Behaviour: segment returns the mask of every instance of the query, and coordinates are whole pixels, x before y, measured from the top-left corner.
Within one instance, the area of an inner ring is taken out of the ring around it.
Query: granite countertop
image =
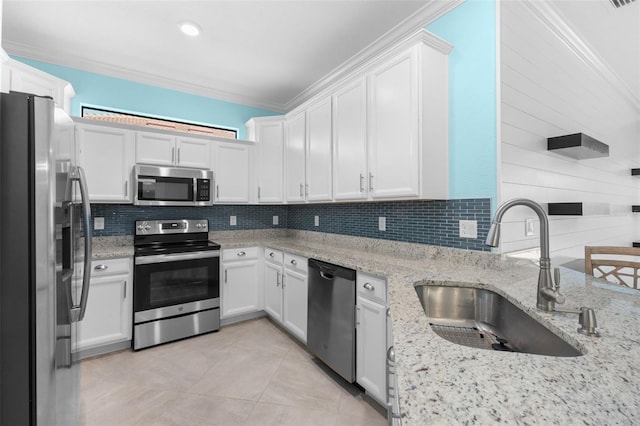
[[[561,268],[561,288],[568,301],[562,306],[573,308],[587,306],[595,309],[601,338],[591,337],[577,333],[578,320],[575,314],[541,312],[536,310],[537,266],[528,260],[516,260],[485,253],[368,239],[344,238],[333,235],[301,231],[296,233],[265,235],[257,233],[210,233],[210,237],[225,248],[248,246],[267,246],[294,254],[334,263],[387,278],[403,425],[508,423],[513,424],[634,424],[640,422],[640,394],[636,391],[640,378],[640,292],[608,284],[571,269]],[[455,285],[461,282],[468,286],[488,288],[506,297],[585,354],[578,357],[552,357],[521,353],[507,353],[469,348],[442,339],[430,329],[414,288],[415,284],[428,283]]]

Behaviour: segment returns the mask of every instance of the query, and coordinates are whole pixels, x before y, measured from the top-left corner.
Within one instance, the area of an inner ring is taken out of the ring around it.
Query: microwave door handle
[[[84,318],[89,292],[89,287],[91,270],[92,248],[91,213],[90,207],[89,196],[86,181],[86,177],[83,168],[78,166],[73,168],[70,175],[72,179],[78,181],[82,200],[82,215],[84,223],[85,238],[84,239],[84,266],[82,286],[80,301],[79,305],[73,305],[71,308],[71,318],[72,322],[79,322]]]

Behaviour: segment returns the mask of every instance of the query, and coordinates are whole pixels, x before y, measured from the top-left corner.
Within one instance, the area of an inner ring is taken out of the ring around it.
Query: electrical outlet
[[[94,230],[104,230],[105,223],[104,221],[104,217],[95,217],[94,220]]]
[[[314,226],[318,227],[319,225],[319,216],[315,215],[317,216],[314,216]]]
[[[530,218],[526,218],[525,221],[525,236],[533,236],[535,235],[534,224],[534,219]]]
[[[379,219],[378,223],[379,227],[379,231],[386,231],[386,217],[380,217],[377,219]]]
[[[273,225],[278,225],[279,223],[279,216],[275,215],[273,217]]]
[[[237,224],[237,216],[230,216],[230,226],[236,226]]]
[[[459,236],[462,238],[466,238],[477,239],[477,220],[459,220]]]

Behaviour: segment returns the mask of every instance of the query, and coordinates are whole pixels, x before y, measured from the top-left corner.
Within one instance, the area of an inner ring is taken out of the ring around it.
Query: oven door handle
[[[201,251],[182,253],[141,256],[135,257],[135,265],[139,265],[159,263],[165,262],[184,261],[211,258],[220,257],[220,250],[207,250],[205,251]]]

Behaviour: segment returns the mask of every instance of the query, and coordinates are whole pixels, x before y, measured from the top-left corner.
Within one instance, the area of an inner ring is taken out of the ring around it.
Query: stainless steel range
[[[156,221],[136,221],[136,231],[134,239],[135,253],[134,282],[134,309],[133,349],[136,350],[183,338],[218,330],[220,325],[220,291],[219,274],[220,246],[208,240],[208,220],[158,220]]]

